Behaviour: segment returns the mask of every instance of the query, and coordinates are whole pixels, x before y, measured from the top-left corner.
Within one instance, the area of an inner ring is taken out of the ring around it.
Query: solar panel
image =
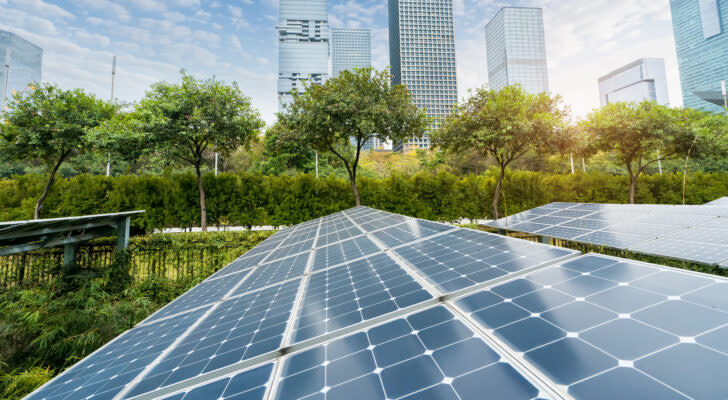
[[[725,382],[714,375],[728,367],[728,279],[604,256],[588,255],[543,244],[401,216],[364,207],[358,207],[281,230],[254,249],[34,392],[30,399],[289,399],[483,399],[541,399],[718,398],[728,392]],[[599,206],[558,203],[542,207],[528,215],[583,219],[603,209]],[[677,235],[674,241],[702,237]]]
[[[718,205],[702,206],[640,205],[559,203],[555,205],[546,205],[495,221],[486,225],[496,228],[522,232],[600,246],[604,246],[646,254],[668,257],[693,262],[725,266],[728,261],[728,229],[725,221],[728,219],[728,207]]]
[[[717,199],[707,203],[704,204],[706,205],[728,205],[728,197],[723,197],[718,199]]]

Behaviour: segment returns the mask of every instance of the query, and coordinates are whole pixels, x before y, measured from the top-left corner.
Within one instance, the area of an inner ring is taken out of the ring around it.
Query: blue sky
[[[81,87],[106,99],[110,94],[111,55],[118,55],[118,64],[115,97],[127,101],[139,100],[151,83],[161,80],[176,81],[182,68],[200,77],[213,77],[227,81],[237,81],[268,123],[274,122],[277,65],[276,30],[278,0],[0,0],[0,28],[20,35],[44,48],[43,79],[68,87]],[[669,0],[636,1],[632,0],[524,0],[504,1],[482,0],[454,0],[458,86],[460,98],[467,94],[467,90],[487,83],[487,76],[483,27],[501,6],[543,6],[551,91],[562,95],[577,118],[598,105],[597,77],[641,57],[666,58],[669,94],[672,105],[681,105],[678,72],[670,19]],[[387,0],[329,0],[330,26],[372,28],[374,66],[380,68],[388,66]]]

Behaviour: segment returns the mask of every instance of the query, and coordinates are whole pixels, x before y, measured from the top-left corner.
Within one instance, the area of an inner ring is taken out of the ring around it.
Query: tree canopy
[[[80,89],[64,90],[53,84],[32,85],[31,90],[16,94],[13,100],[8,103],[8,109],[0,114],[4,122],[0,124],[0,156],[10,161],[41,161],[45,166],[49,174],[45,187],[35,206],[34,218],[39,219],[43,203],[55,180],[55,176],[62,164],[70,157],[94,149],[94,141],[89,138],[90,130],[113,116],[116,109],[114,105],[96,98]]]
[[[518,85],[504,87],[499,91],[482,88],[470,93],[470,97],[463,103],[457,106],[454,112],[446,120],[442,128],[435,132],[433,136],[434,142],[450,153],[462,153],[474,150],[483,157],[492,157],[500,169],[493,200],[493,215],[498,219],[498,204],[506,168],[512,162],[520,158],[530,151],[552,152],[561,150],[565,145],[564,136],[566,111],[561,105],[561,100],[546,93],[530,94]]]
[[[361,205],[356,183],[357,169],[362,148],[368,140],[374,139],[395,141],[422,135],[428,122],[425,112],[416,108],[407,89],[402,85],[390,85],[391,77],[387,71],[377,71],[370,67],[351,71],[343,71],[338,77],[328,80],[324,85],[308,87],[303,93],[293,93],[293,101],[279,116],[279,121],[287,128],[283,131],[288,135],[288,139],[306,144],[320,153],[329,152],[335,155],[343,164],[346,169],[354,194],[356,205]]]

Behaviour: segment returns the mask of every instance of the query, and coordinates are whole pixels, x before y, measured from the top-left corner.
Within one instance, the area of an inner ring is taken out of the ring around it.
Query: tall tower
[[[426,109],[428,116],[435,118],[430,129],[437,128],[445,117],[450,114],[457,101],[456,66],[452,0],[389,0],[389,33],[390,61],[393,84],[405,84],[412,95],[415,105],[419,108]],[[405,143],[394,146],[396,151],[404,146],[412,148],[430,148],[430,138],[426,135],[420,139],[410,139]]]
[[[371,32],[367,29],[347,29],[331,28],[331,41],[332,77],[337,77],[340,72],[346,70],[351,70],[355,68],[362,68],[371,66]]]
[[[485,27],[485,35],[489,85],[491,89],[498,90],[508,85],[519,84],[528,92],[532,93],[549,92],[542,9],[538,8],[506,7],[500,10]]]
[[[279,68],[277,90],[280,110],[282,106],[292,101],[291,90],[303,91],[307,84],[323,84],[328,77],[329,36],[328,17],[328,0],[280,0],[279,15]]]
[[[728,83],[728,0],[670,0],[672,19],[681,83],[683,102],[683,106],[717,112],[725,112],[721,106],[724,102],[721,89],[721,81]]]
[[[0,104],[6,104],[8,99],[12,98],[14,92],[24,91],[31,82],[40,82],[42,78],[42,49],[22,38],[10,32],[0,30]],[[2,93],[3,89],[7,91]],[[7,81],[7,89],[5,84]],[[6,70],[8,71],[7,77]]]

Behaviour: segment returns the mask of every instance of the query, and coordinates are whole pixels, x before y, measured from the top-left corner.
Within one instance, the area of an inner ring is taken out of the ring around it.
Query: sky
[[[115,95],[120,101],[133,102],[143,97],[150,84],[159,81],[179,81],[181,69],[201,78],[213,77],[229,82],[236,81],[269,125],[275,121],[276,101],[278,0],[0,0],[0,29],[13,32],[43,48],[43,80],[68,88],[82,88],[102,98],[110,98],[112,55],[118,56]],[[502,6],[531,6],[543,8],[550,86],[552,93],[561,95],[576,119],[599,105],[597,78],[615,69],[643,57],[665,58],[671,106],[682,104],[669,5],[669,0],[636,1],[632,0],[454,0],[458,93],[460,99],[467,95],[468,90],[488,84],[483,27]],[[333,27],[372,29],[372,60],[375,67],[381,69],[389,66],[387,0],[329,0],[329,24]]]

